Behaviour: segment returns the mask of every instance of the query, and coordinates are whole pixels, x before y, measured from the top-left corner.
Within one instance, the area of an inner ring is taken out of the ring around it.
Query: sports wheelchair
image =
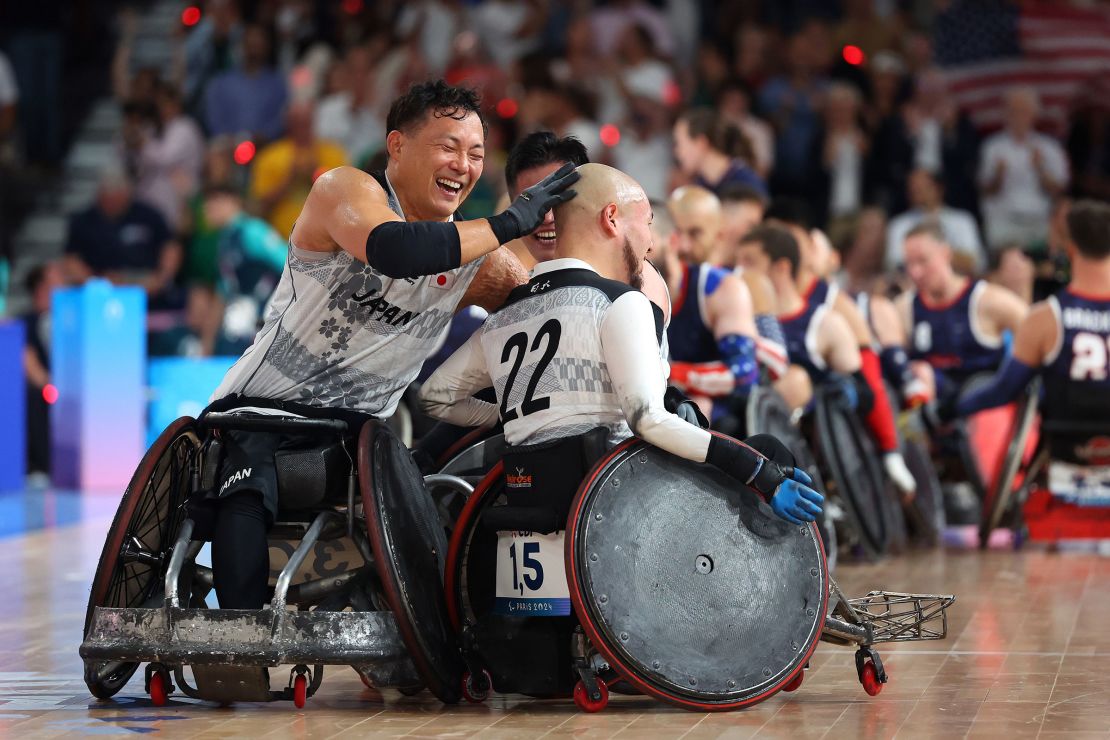
[[[512,489],[532,479],[532,469],[518,467],[511,456],[496,463],[469,497],[451,535],[445,578],[445,595],[451,624],[457,630],[467,668],[463,685],[464,699],[480,703],[494,690],[545,697],[571,695],[582,711],[597,712],[607,705],[610,692],[645,694],[690,711],[721,711],[750,706],[778,692],[797,690],[818,641],[857,646],[856,671],[867,694],[877,695],[888,678],[874,644],[886,641],[941,639],[947,635],[946,610],[955,597],[874,591],[859,599],[846,599],[830,576],[818,526],[795,526],[777,518],[759,496],[708,465],[687,462],[633,438],[605,453],[591,466],[566,507],[514,497]],[[455,459],[468,466],[483,459],[490,439]],[[573,463],[566,448],[552,454],[565,465]]]
[[[1055,542],[1065,539],[1110,539],[1110,421],[1095,418],[1084,420],[1054,418],[1046,407],[1044,417],[1038,416],[1042,393],[1042,382],[1038,377],[1024,390],[1016,403],[1015,421],[996,477],[984,501],[983,518],[979,534],[981,547],[987,547],[993,529],[1005,526],[1015,531],[1017,544],[1026,533],[1033,540]]]
[[[944,525],[941,494],[935,471],[921,445],[919,427],[909,420],[904,420],[899,432],[900,449],[917,483],[917,494],[908,502],[902,502],[884,472],[876,444],[857,414],[840,403],[835,389],[822,386],[817,388],[812,409],[801,420],[802,433],[816,452],[815,462],[826,485],[826,514],[834,526],[830,527],[840,544],[871,559],[877,559],[890,550],[902,550],[908,545],[911,534],[916,541],[926,545],[938,544]],[[779,425],[769,432],[780,435]]]
[[[440,587],[447,542],[432,502],[408,450],[385,424],[373,420],[355,430],[342,420],[280,417],[243,413],[209,413],[197,420],[182,417],[165,430],[145,455],[128,486],[108,535],[92,585],[80,651],[90,692],[104,700],[116,694],[145,662],[145,688],[157,706],[178,686],[187,696],[219,702],[292,700],[299,709],[321,684],[324,665],[351,665],[368,685],[414,691],[425,685],[444,702],[458,702],[463,668],[453,630],[447,625]],[[213,587],[213,571],[195,561],[204,543],[193,540],[194,522],[188,515],[187,498],[212,485],[218,461],[215,445],[227,431],[282,433],[317,441],[296,452],[275,455],[280,510],[270,535],[271,550],[284,548],[289,557],[273,578],[273,600],[262,610],[208,609],[204,599]],[[271,691],[267,667],[293,665],[287,687]],[[434,476],[428,483],[468,493],[472,487],[456,477]],[[185,677],[184,667],[191,667],[193,685]]]

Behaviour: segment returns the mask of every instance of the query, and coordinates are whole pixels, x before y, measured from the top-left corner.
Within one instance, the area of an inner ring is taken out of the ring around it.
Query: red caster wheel
[[[861,676],[861,683],[865,691],[868,695],[873,697],[878,695],[882,691],[883,683],[879,681],[876,668],[874,664],[871,660],[867,660],[863,668]]]
[[[293,700],[294,704],[297,709],[303,709],[306,703],[307,697],[307,680],[304,674],[295,676],[293,684]]]
[[[473,675],[468,671],[464,673],[462,681],[462,693],[463,697],[468,703],[477,704],[486,701],[489,697],[492,691],[492,679],[488,671],[483,669],[478,676]]]
[[[600,711],[606,707],[609,699],[609,692],[608,687],[604,680],[599,677],[595,679],[600,692],[600,699],[595,701],[590,698],[583,682],[580,679],[575,686],[573,694],[574,701],[580,710],[589,713],[595,713]]]
[[[169,691],[167,675],[160,671],[156,671],[151,674],[150,680],[149,691],[152,704],[159,707],[166,705]]]
[[[787,683],[781,690],[785,692],[793,692],[800,688],[804,679],[804,669],[798,672],[796,676]]]

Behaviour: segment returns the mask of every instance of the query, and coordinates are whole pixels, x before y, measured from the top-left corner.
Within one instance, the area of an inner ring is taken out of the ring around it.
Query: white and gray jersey
[[[480,267],[481,259],[440,275],[393,279],[382,274],[343,251],[324,253],[299,249],[290,242],[288,259],[259,333],[213,394],[212,401],[232,395],[297,402],[318,407],[338,407],[384,418],[393,414],[405,389],[416,378],[424,361],[441,345],[459,303]],[[403,217],[397,202],[387,187],[392,209]]]
[[[425,410],[432,416],[465,426],[489,426],[502,419],[507,441],[512,445],[533,444],[576,435],[601,426],[609,428],[612,443],[635,433],[652,444],[690,460],[705,461],[710,434],[666,411],[664,404],[665,378],[659,352],[662,312],[641,293],[624,284],[600,277],[587,263],[574,259],[560,259],[538,264],[529,283],[514,290],[505,306],[490,316],[485,324],[424,383],[420,395]],[[476,391],[493,385],[499,402],[491,404],[473,396]]]

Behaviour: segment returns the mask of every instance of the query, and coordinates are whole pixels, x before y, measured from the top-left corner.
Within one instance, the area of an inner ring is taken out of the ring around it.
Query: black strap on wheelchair
[[[197,423],[205,430],[229,430],[300,434],[325,433],[346,434],[349,429],[347,422],[336,419],[307,419],[277,416],[216,412],[205,414]]]

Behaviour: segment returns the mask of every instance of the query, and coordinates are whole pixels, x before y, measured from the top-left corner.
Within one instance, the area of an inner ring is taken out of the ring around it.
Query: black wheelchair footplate
[[[412,686],[420,680],[391,611],[290,611],[285,605],[302,599],[316,601],[366,575],[366,567],[335,577],[289,586],[292,579],[327,527],[342,528],[342,515],[327,510],[317,516],[279,576],[270,608],[257,610],[208,609],[198,605],[182,606],[181,586],[188,561],[195,557],[201,543],[192,541],[193,522],[187,519],[181,527],[165,574],[165,588],[138,608],[95,607],[80,652],[88,671],[110,671],[114,663],[148,661],[147,686],[151,686],[151,672],[173,672],[182,691],[193,698],[222,702],[293,699],[293,679],[303,674],[312,678],[304,684],[310,697],[322,683],[322,665],[350,665],[380,686]],[[279,691],[270,690],[265,667],[294,664],[289,687]],[[182,673],[185,666],[191,666],[197,686],[190,686]],[[198,579],[210,581],[211,571]]]
[[[444,562],[447,554],[447,541],[434,501],[425,488],[421,474],[408,449],[384,424],[369,421],[362,429],[359,445],[359,475],[362,499],[375,565],[402,639],[422,680],[433,694],[446,704],[459,702],[465,668],[456,634],[449,623],[443,589]]]
[[[639,691],[691,711],[717,711],[735,709],[763,701],[800,674],[817,644],[825,616],[829,577],[819,534],[814,525],[796,526],[777,518],[760,496],[709,466],[680,459],[638,440],[629,440],[601,460],[580,486],[568,519],[565,556],[572,601],[587,637],[612,669]]]

